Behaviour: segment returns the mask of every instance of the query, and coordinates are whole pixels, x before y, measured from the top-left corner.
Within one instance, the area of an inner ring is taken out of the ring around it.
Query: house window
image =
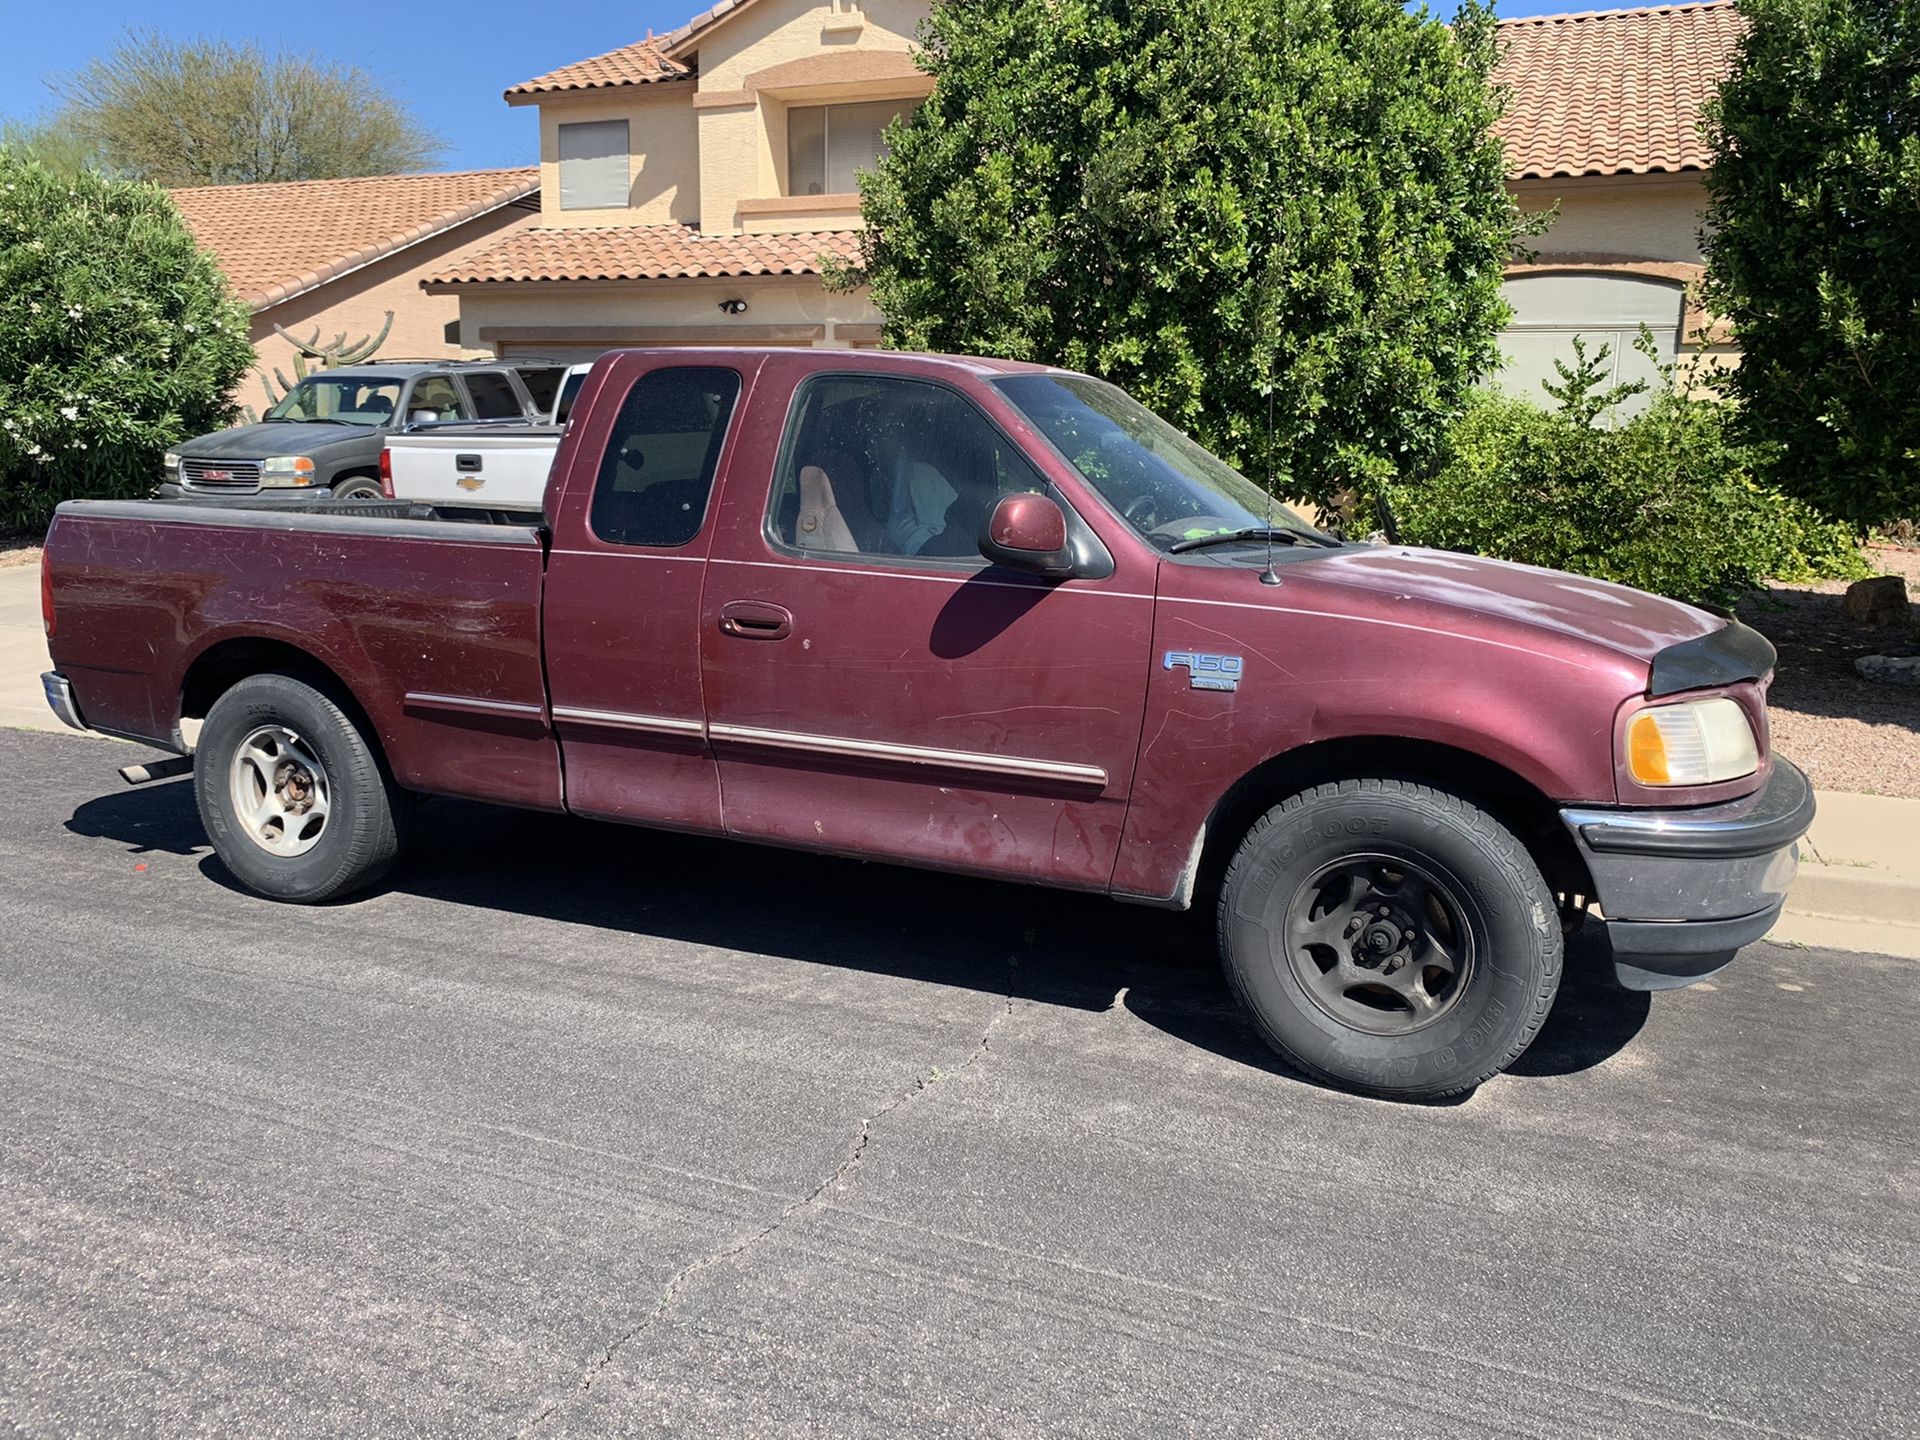
[[[629,204],[629,132],[626,120],[563,124],[558,126],[561,210],[624,208]]]
[[[909,99],[823,106],[789,107],[787,114],[789,195],[852,194],[858,190],[857,173],[872,169],[885,152],[883,133],[888,123],[918,103]]]

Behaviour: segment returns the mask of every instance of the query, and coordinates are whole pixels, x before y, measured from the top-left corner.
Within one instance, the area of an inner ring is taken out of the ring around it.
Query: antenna
[[[1265,524],[1266,566],[1259,578],[1260,583],[1267,586],[1278,586],[1282,582],[1274,567],[1273,533],[1274,487],[1274,384],[1273,351],[1270,344],[1267,348],[1266,370],[1267,418],[1266,455],[1266,505]],[[1270,318],[1268,307],[1263,307],[1262,328],[1267,329]]]

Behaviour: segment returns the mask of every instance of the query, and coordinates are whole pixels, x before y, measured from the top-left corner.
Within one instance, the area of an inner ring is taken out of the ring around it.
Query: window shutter
[[[624,208],[629,204],[629,130],[627,120],[564,124],[558,127],[560,163],[560,203],[562,210]]]

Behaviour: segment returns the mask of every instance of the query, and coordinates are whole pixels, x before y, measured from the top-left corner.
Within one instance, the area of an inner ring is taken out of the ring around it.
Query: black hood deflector
[[[1654,697],[1760,679],[1773,669],[1778,656],[1775,647],[1760,633],[1734,619],[1722,628],[1693,639],[1674,644],[1654,655],[1648,694]]]

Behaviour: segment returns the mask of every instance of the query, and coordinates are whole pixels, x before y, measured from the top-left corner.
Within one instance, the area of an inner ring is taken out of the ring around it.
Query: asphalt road
[[[280,908],[232,890],[205,850],[185,782],[125,790],[111,772],[134,751],[75,737],[0,733],[0,1432],[75,1434],[1239,1435],[1914,1434],[1920,1426],[1919,968],[1912,962],[1756,945],[1716,985],[1648,1000],[1601,989],[1584,951],[1547,1032],[1515,1072],[1452,1107],[1386,1105],[1309,1087],[1272,1067],[1230,1007],[1197,924],[1101,901],[436,802],[425,810],[416,858],[384,894],[315,911]]]

